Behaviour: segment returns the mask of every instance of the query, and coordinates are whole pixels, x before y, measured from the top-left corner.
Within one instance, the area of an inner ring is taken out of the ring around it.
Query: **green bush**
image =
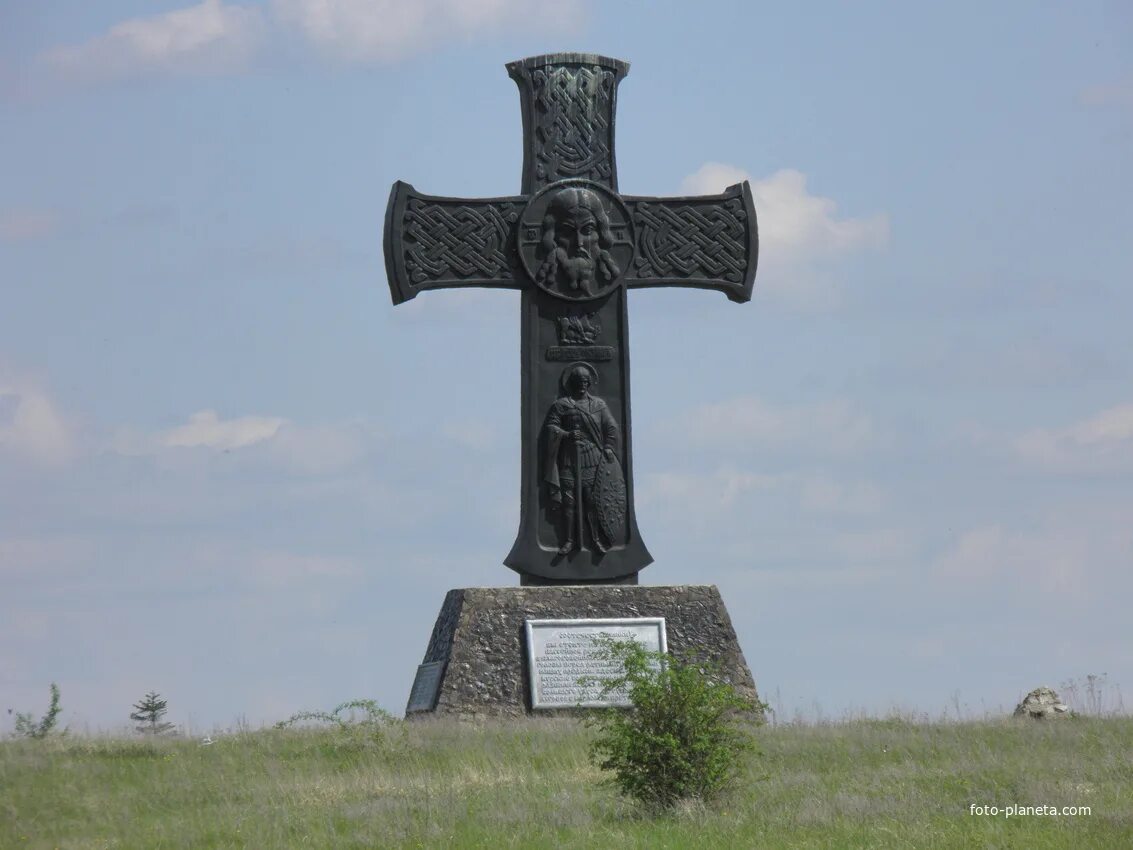
[[[600,731],[591,745],[591,759],[600,769],[613,772],[613,781],[623,793],[653,809],[666,810],[682,800],[690,799],[708,802],[720,795],[736,777],[744,753],[755,748],[748,726],[761,722],[766,705],[743,697],[715,671],[699,664],[682,661],[662,653],[647,651],[634,641],[607,641],[604,648],[607,657],[620,662],[625,674],[604,684],[603,696],[624,690],[631,705],[628,709],[608,708],[592,716],[588,723]]]
[[[51,683],[50,687],[51,697],[48,710],[37,724],[34,719],[31,713],[16,712],[14,736],[40,739],[47,737],[53,730],[56,725],[61,710],[60,699],[60,691],[56,683]]]
[[[398,729],[404,733],[403,723],[381,707],[374,700],[358,699],[342,703],[330,712],[318,711],[303,711],[275,724],[275,729],[285,729],[306,723],[329,725],[338,733],[341,743],[355,748],[369,744],[384,745],[388,743],[387,734],[390,730]]]

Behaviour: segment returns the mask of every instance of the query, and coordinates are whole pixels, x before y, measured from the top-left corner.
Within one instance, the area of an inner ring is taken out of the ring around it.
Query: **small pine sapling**
[[[151,691],[146,694],[141,701],[133,706],[135,711],[130,714],[130,719],[138,722],[142,725],[135,727],[138,732],[155,736],[164,734],[172,730],[175,724],[167,722],[162,722],[162,717],[167,713],[167,701],[161,698],[159,694]]]

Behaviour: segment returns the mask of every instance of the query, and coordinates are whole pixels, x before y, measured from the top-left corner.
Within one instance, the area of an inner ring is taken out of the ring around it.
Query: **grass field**
[[[736,792],[711,809],[691,805],[663,817],[648,816],[618,796],[587,760],[588,729],[571,720],[476,724],[437,722],[398,724],[380,738],[359,729],[272,729],[221,736],[208,746],[191,739],[122,739],[71,737],[0,743],[0,847],[7,848],[386,848],[996,848],[1133,848],[1133,717],[917,724],[898,719],[758,728],[759,753],[747,760]],[[972,815],[969,806],[1089,806],[1080,816]]]

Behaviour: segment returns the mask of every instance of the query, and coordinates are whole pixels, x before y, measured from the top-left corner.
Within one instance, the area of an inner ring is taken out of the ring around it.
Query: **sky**
[[[759,219],[762,253],[752,301],[740,306],[705,290],[639,290],[629,293],[637,518],[654,561],[641,583],[718,585],[759,689],[782,719],[908,712],[933,716],[1008,711],[1027,690],[1105,675],[1110,695],[1133,687],[1133,332],[1133,7],[1123,2],[786,3],[541,0],[0,1],[0,709],[43,713],[52,681],[61,687],[64,723],[82,731],[119,731],[146,690],[168,699],[169,719],[191,732],[259,724],[365,697],[400,715],[446,590],[519,583],[502,562],[516,534],[519,496],[519,294],[500,290],[438,290],[394,309],[385,278],[380,234],[390,185],[400,178],[424,193],[472,197],[518,194],[521,164],[520,102],[504,63],[537,54],[578,49],[629,61],[617,104],[619,189],[638,196],[710,193],[749,178]]]

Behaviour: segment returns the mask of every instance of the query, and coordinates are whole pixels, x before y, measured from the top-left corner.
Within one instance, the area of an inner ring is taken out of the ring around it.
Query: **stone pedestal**
[[[663,586],[575,585],[563,586],[453,589],[446,595],[411,693],[406,715],[410,718],[433,716],[521,716],[532,712],[525,640],[525,620],[665,617],[669,653],[679,657],[717,665],[743,696],[757,699],[754,683],[718,589],[712,585]]]

